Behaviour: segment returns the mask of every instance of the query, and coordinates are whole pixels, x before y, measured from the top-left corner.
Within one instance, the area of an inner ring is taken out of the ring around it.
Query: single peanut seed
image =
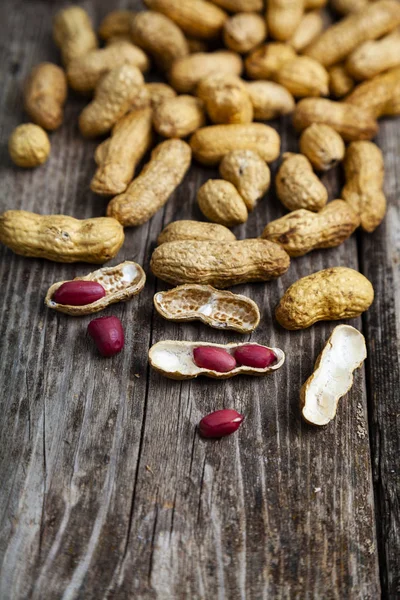
[[[56,291],[52,299],[56,303],[64,305],[81,306],[90,304],[104,297],[106,294],[105,290],[101,284],[94,281],[76,280],[63,283]]]
[[[250,367],[263,369],[276,362],[277,358],[273,351],[268,348],[255,344],[248,344],[238,347],[234,352],[234,357],[239,364]]]
[[[232,409],[224,409],[209,414],[202,418],[199,424],[199,428],[200,434],[204,437],[213,438],[217,438],[229,435],[237,430],[240,426],[244,419],[245,416]]]
[[[222,348],[208,346],[204,346],[193,349],[193,355],[195,364],[199,367],[218,372],[228,372],[232,370],[236,367],[236,361],[234,357]]]
[[[95,319],[89,323],[87,330],[89,335],[94,341],[101,355],[105,357],[110,357],[121,351],[124,346],[124,333],[121,321],[116,316],[106,316]]]

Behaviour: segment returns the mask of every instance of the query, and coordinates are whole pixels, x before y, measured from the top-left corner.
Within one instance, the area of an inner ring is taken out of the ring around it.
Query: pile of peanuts
[[[33,122],[16,127],[9,140],[10,158],[20,167],[37,167],[46,161],[50,152],[49,132],[61,126],[68,87],[92,98],[79,116],[79,129],[84,138],[108,137],[95,150],[96,169],[91,182],[92,192],[110,198],[105,217],[82,220],[62,215],[40,215],[12,209],[0,215],[0,241],[18,254],[65,262],[83,261],[100,264],[116,256],[124,241],[124,228],[144,225],[162,207],[182,181],[194,159],[204,165],[219,166],[220,179],[209,179],[197,192],[198,205],[207,222],[177,221],[169,224],[160,235],[150,263],[153,274],[174,286],[181,320],[200,319],[213,327],[235,328],[235,311],[244,308],[242,300],[221,298],[222,313],[209,303],[209,315],[198,300],[206,287],[224,288],[244,282],[264,281],[281,276],[290,266],[290,257],[302,256],[315,249],[339,246],[359,227],[372,233],[386,214],[386,201],[383,191],[384,168],[381,150],[370,140],[378,133],[378,117],[400,115],[400,3],[396,0],[330,0],[331,8],[344,18],[327,27],[326,0],[266,0],[235,0],[144,0],[149,11],[116,10],[102,21],[98,33],[105,46],[101,47],[87,12],[75,5],[58,11],[53,24],[53,39],[59,48],[64,68],[48,62],[34,67],[24,89],[25,110]],[[284,294],[276,310],[277,321],[287,329],[303,329],[318,321],[356,317],[369,308],[374,294],[369,280],[351,268],[336,267],[316,272],[294,283]],[[289,213],[266,225],[259,239],[238,240],[229,228],[245,222],[272,184],[269,164],[280,157],[280,137],[276,130],[263,122],[292,113],[293,126],[299,134],[299,153],[283,153],[275,182],[277,196]],[[84,314],[97,311],[102,298],[116,294],[92,285],[98,275],[88,274],[89,281],[79,287],[79,281],[65,282],[67,292],[45,300],[50,307],[77,315],[74,306],[81,306]],[[213,347],[191,350],[193,373],[224,377],[241,369],[232,350],[223,355]],[[123,327],[97,318],[89,327],[101,350],[110,355],[110,338],[119,339],[114,351],[123,349]],[[343,162],[346,183],[339,198],[328,203],[328,192],[318,175]],[[264,345],[246,349],[249,369],[269,371],[280,357]],[[150,364],[168,376],[186,379],[185,370],[163,368],[162,361],[178,355],[164,348]],[[145,83],[144,75],[153,63],[165,82]],[[245,332],[257,326],[247,322],[245,310],[235,330]],[[129,280],[123,300],[140,291]],[[135,170],[157,141],[150,158],[138,175]],[[108,328],[110,333],[105,343],[101,333]],[[261,355],[265,358],[263,367],[257,366]]]

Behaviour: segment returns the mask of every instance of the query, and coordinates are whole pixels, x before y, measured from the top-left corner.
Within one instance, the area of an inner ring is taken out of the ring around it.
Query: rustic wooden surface
[[[164,225],[177,218],[201,218],[195,203],[196,189],[215,172],[195,166],[164,209],[143,227],[127,231],[126,243],[114,263],[131,258],[143,265],[149,277],[144,291],[127,304],[110,307],[106,313],[120,316],[126,328],[125,352],[109,360],[98,357],[85,333],[90,317],[72,318],[45,309],[43,299],[49,284],[93,270],[86,265],[64,265],[19,257],[1,246],[1,283],[0,368],[3,392],[0,398],[0,600],[133,598],[142,599],[225,599],[298,598],[375,600],[381,594],[392,599],[400,597],[399,402],[399,268],[400,122],[393,120],[382,123],[377,141],[385,153],[388,214],[385,222],[373,235],[357,234],[336,250],[319,251],[293,261],[289,272],[278,281],[235,288],[256,300],[263,311],[260,327],[250,336],[218,332],[196,323],[181,325],[166,322],[153,312],[153,292],[165,287],[149,273],[149,261],[156,237]],[[40,61],[60,58],[51,41],[50,20],[60,3],[41,0],[2,0],[1,5],[1,125],[0,210],[15,208],[47,213],[63,213],[83,218],[103,215],[106,202],[89,191],[95,143],[82,140],[77,131],[77,117],[85,101],[70,93],[64,126],[51,136],[52,152],[48,164],[31,172],[15,168],[7,157],[7,138],[14,127],[26,119],[21,106],[21,86],[31,67]],[[367,335],[369,355],[365,368],[357,372],[353,389],[341,403],[336,420],[323,430],[304,425],[299,415],[298,393],[334,324],[325,322],[303,332],[286,332],[273,321],[273,309],[285,288],[299,277],[335,264],[361,269],[375,285],[376,301],[364,318],[351,322]],[[149,346],[161,339],[225,341],[250,340],[284,348],[288,359],[282,370],[266,379],[238,378],[224,382],[202,379],[186,382],[170,381],[149,370],[146,357]],[[218,442],[203,441],[196,433],[196,424],[204,413],[228,406],[243,412],[247,419],[237,434]],[[284,213],[272,190],[237,233],[238,237],[259,236],[266,222]],[[83,1],[96,23],[112,8],[129,6],[129,2]],[[282,136],[284,150],[297,148],[289,120],[274,123]],[[339,170],[323,177],[333,200],[340,192],[341,174]]]

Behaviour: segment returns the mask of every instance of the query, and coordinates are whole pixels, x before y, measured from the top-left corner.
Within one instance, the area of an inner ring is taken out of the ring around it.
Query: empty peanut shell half
[[[227,344],[219,344],[203,342],[177,341],[168,340],[161,341],[152,346],[149,351],[149,360],[151,367],[170,379],[181,380],[192,379],[202,375],[212,378],[219,379],[224,379],[233,377],[240,374],[248,375],[261,376],[265,375],[280,368],[284,364],[285,358],[285,354],[281,349],[275,348],[270,348],[256,344],[239,344],[235,343]],[[245,346],[251,346],[268,350],[274,354],[276,359],[273,363],[264,368],[251,367],[238,363],[235,367],[228,371],[223,372],[197,366],[194,360],[194,350],[201,348],[222,349],[233,358],[235,351]]]
[[[82,316],[98,312],[115,303],[127,301],[136,294],[140,293],[145,284],[146,278],[145,273],[140,265],[131,261],[126,261],[118,265],[99,269],[85,276],[75,278],[73,281],[90,281],[99,283],[104,289],[105,296],[89,304],[81,305],[61,304],[54,301],[53,297],[57,290],[66,282],[64,281],[54,283],[49,289],[46,295],[45,303],[48,307],[73,316]]]
[[[154,305],[159,314],[166,319],[173,321],[188,321],[199,320],[212,327],[220,329],[230,329],[245,333],[251,332],[259,325],[260,315],[257,304],[248,297],[227,291],[220,291],[208,285],[189,284],[176,287],[171,290],[157,293],[154,297]]]

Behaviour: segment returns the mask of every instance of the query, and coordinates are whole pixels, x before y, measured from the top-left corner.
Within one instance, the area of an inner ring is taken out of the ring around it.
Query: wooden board
[[[149,273],[149,261],[158,233],[170,220],[201,217],[195,201],[198,186],[217,172],[195,165],[163,210],[144,226],[127,231],[126,242],[114,264],[130,258],[143,265],[149,277],[144,291],[127,304],[110,307],[106,312],[122,319],[126,333],[125,352],[107,360],[98,357],[85,331],[91,317],[73,318],[47,310],[42,301],[51,283],[91,271],[90,265],[64,265],[19,257],[2,246],[0,276],[2,295],[0,338],[2,392],[0,399],[0,599],[102,598],[181,599],[256,599],[262,598],[375,599],[380,595],[380,566],[384,594],[394,598],[399,589],[399,463],[399,306],[394,303],[399,281],[399,121],[383,123],[378,140],[385,153],[389,210],[387,221],[372,235],[357,234],[340,247],[293,260],[289,272],[278,281],[234,288],[252,297],[262,309],[261,326],[250,336],[212,330],[198,323],[179,325],[162,320],[152,308],[153,293],[166,287]],[[6,26],[1,44],[1,122],[0,211],[13,208],[85,218],[104,214],[106,201],[91,193],[89,186],[94,169],[93,153],[96,143],[81,139],[76,120],[86,101],[70,93],[63,128],[51,135],[52,153],[47,165],[29,172],[15,168],[7,156],[7,138],[14,127],[25,119],[21,103],[22,84],[32,66],[41,61],[60,59],[51,40],[51,20],[59,2],[2,0],[0,19]],[[286,287],[301,276],[335,264],[362,270],[374,283],[377,299],[365,317],[351,322],[367,335],[369,360],[357,374],[352,392],[342,401],[335,421],[321,430],[305,425],[300,418],[297,396],[334,324],[325,322],[302,332],[286,332],[275,323],[272,311]],[[221,342],[249,340],[283,348],[288,360],[279,372],[265,379],[239,378],[223,382],[204,379],[182,382],[170,381],[149,370],[146,354],[150,345],[163,338]],[[202,415],[227,406],[245,413],[246,421],[236,435],[214,443],[200,439],[195,428]],[[284,213],[272,189],[243,226],[234,229],[239,238],[258,236],[268,221]],[[282,137],[283,150],[296,150],[297,144],[289,119],[274,123]],[[105,0],[82,2],[97,24],[111,8]],[[323,177],[332,199],[340,195],[341,174],[339,169]],[[127,2],[113,3],[113,8],[129,6]]]

